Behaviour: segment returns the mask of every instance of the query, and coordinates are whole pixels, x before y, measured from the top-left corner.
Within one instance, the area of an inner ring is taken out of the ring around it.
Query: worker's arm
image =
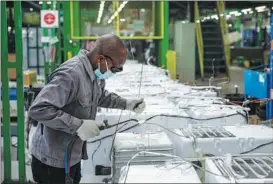
[[[114,93],[112,93],[108,92],[105,88],[105,81],[103,80],[101,80],[102,94],[99,100],[99,107],[109,108],[122,109],[122,110],[126,109],[126,99],[123,98]]]
[[[68,72],[59,71],[41,91],[36,98],[33,103],[29,110],[29,117],[53,129],[62,131],[67,133],[74,134],[81,125],[82,124],[82,120],[75,117],[61,110],[64,106],[72,102],[76,95],[77,83],[76,76]]]

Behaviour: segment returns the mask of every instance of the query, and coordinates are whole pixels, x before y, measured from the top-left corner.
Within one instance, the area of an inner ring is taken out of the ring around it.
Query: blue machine
[[[271,42],[270,61],[269,68],[270,72],[268,73],[261,72],[250,70],[245,70],[244,73],[244,78],[245,96],[248,97],[252,97],[260,99],[264,98],[268,98],[272,100],[267,103],[266,110],[266,118],[269,119],[273,119],[273,15],[271,15],[271,22],[270,20],[271,26],[271,32],[270,34],[271,38]]]
[[[271,26],[271,30],[270,34],[271,38],[271,44],[270,59],[270,63],[269,67],[270,71],[269,76],[269,98],[271,99],[273,99],[273,13],[271,16],[271,22],[270,20]],[[273,101],[271,100],[269,104],[268,103],[267,112],[267,119],[272,119],[273,117]]]

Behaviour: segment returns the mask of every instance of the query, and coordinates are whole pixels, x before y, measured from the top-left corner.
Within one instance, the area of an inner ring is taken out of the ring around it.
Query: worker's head
[[[103,74],[110,71],[113,73],[121,72],[124,64],[127,58],[127,50],[124,44],[121,39],[117,36],[112,34],[102,35],[96,42],[90,54],[92,55],[91,57],[91,61],[93,66],[95,70],[100,72]]]

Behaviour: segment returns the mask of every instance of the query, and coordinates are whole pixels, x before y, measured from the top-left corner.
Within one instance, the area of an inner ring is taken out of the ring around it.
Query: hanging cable
[[[177,115],[160,114],[152,116],[144,120],[143,119],[143,123],[138,123],[127,128],[119,132],[124,132],[131,129],[143,124],[144,124],[149,121],[157,117],[165,117],[180,118],[189,119],[197,121],[205,121],[218,119],[223,118],[235,116],[239,114],[245,118],[247,117],[243,114],[238,112],[236,113],[223,116],[207,118],[195,118],[187,116]],[[138,120],[134,119],[128,119],[130,120],[123,121],[113,125],[110,126],[112,127],[117,126],[123,124],[125,125],[123,127],[129,123],[127,122],[139,122]],[[113,136],[115,134],[111,134],[111,135],[106,136],[99,139],[98,139],[88,142],[89,143],[98,142],[96,141],[102,140],[109,137]],[[122,129],[120,127],[117,131],[117,132]]]
[[[123,111],[122,109],[119,117],[118,123],[116,127],[115,133],[112,135],[114,136],[112,141],[110,154],[109,155],[109,159],[111,162],[111,158],[112,150],[116,136],[116,135],[118,131],[118,126],[120,122],[121,118],[121,116]],[[140,96],[141,87],[142,83],[143,69],[143,63],[142,63],[140,77],[139,88],[138,95],[138,99]],[[134,55],[132,51],[132,48],[131,41],[129,41],[130,45],[130,50],[132,55],[133,61],[134,59]],[[131,116],[131,111],[129,114],[129,119]]]

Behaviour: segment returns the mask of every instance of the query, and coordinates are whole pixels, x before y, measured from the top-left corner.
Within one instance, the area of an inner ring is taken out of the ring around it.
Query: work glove
[[[144,110],[146,106],[143,98],[136,100],[127,100],[126,106],[126,110],[128,110],[132,111],[136,113],[142,113]]]
[[[83,120],[83,122],[79,129],[76,131],[78,136],[82,139],[81,140],[85,141],[90,138],[92,138],[101,134],[100,133],[99,127],[104,125],[101,123],[97,123],[93,120]]]

